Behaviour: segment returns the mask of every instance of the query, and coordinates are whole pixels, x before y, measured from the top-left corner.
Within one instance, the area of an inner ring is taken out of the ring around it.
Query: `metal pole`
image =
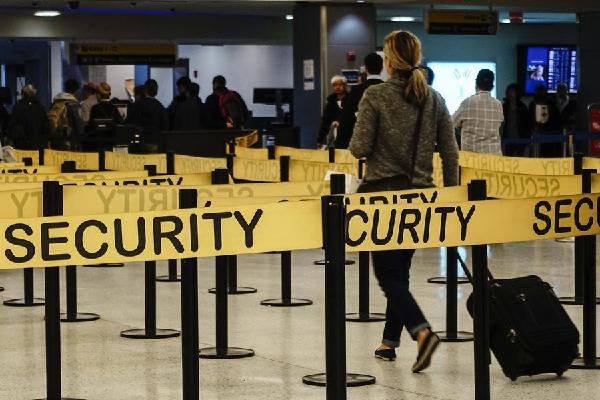
[[[490,377],[489,364],[490,360],[489,347],[489,315],[488,284],[487,245],[472,246],[473,288],[473,313],[474,347],[475,393],[475,400],[490,400]],[[473,200],[485,200],[486,196],[486,182],[482,180],[474,180],[468,186],[469,194],[469,198]]]

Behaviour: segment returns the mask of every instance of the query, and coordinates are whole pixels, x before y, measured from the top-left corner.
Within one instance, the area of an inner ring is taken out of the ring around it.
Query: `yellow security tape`
[[[587,235],[596,235],[600,233],[600,194],[591,194],[566,197],[557,197],[538,199],[499,200],[433,205],[429,204],[405,206],[381,205],[349,206],[347,210],[347,251],[374,251],[398,249],[425,248],[518,242]]]
[[[280,165],[279,160],[270,160],[264,159],[264,160],[244,158],[240,158],[236,156],[233,163],[233,177],[236,179],[259,182],[280,182]]]
[[[369,193],[357,193],[346,196],[346,204],[359,204],[363,205],[384,204],[402,204],[425,203],[455,203],[468,201],[468,188],[465,186],[458,186],[454,187],[417,189],[412,189],[401,191],[396,191]]]
[[[23,162],[18,162],[6,163],[2,162],[1,164],[0,162],[0,166],[2,169],[19,168],[23,167],[25,166]]]
[[[166,154],[132,154],[113,152],[105,152],[105,168],[109,170],[122,171],[139,171],[144,170],[144,165],[155,165],[157,168],[157,173],[162,174],[166,173]]]
[[[215,169],[224,168],[228,166],[225,158],[210,158],[181,155],[175,155],[174,159],[175,169],[175,173],[178,174],[204,173],[211,172]]]
[[[99,170],[99,153],[95,152],[78,152],[64,151],[50,150],[46,149],[44,152],[44,165],[48,165],[61,166],[66,161],[75,161],[77,170]]]
[[[257,148],[235,147],[235,153],[236,157],[245,159],[256,160],[268,160],[268,148]]]
[[[0,269],[88,264],[95,261],[109,262],[122,262],[202,257],[236,254],[261,253],[270,251],[318,248],[322,246],[321,205],[319,201],[306,201],[260,205],[122,214],[106,214],[91,216],[52,217],[17,220],[0,220]]]
[[[344,164],[349,163],[358,163],[359,160],[354,157],[350,152],[349,150],[345,149],[336,149],[335,152],[335,162]]]
[[[461,168],[461,184],[465,185],[474,180],[486,180],[488,197],[494,198],[509,199],[544,197],[560,196],[578,194],[582,192],[582,185],[581,176],[577,176],[573,175],[569,176],[547,176],[516,174],[490,171],[467,168]]]
[[[597,173],[600,173],[600,158],[584,157],[583,160],[582,167],[585,169],[595,169]]]
[[[354,163],[345,164],[337,163],[322,163],[318,162],[294,160],[292,159],[290,162],[289,179],[291,182],[316,181],[325,179],[326,174],[328,171],[332,171],[349,174],[356,176],[358,175],[358,164]]]
[[[245,147],[250,147],[257,143],[259,139],[258,132],[256,130],[251,133],[247,135],[239,137],[236,137],[234,140],[236,146]]]
[[[37,150],[24,150],[14,149],[13,151],[15,156],[18,161],[23,161],[24,158],[31,158],[34,165],[38,165],[39,163],[39,151]]]
[[[40,165],[30,166],[6,167],[4,165],[0,165],[0,174],[13,174],[20,175],[43,174],[55,174],[61,172],[61,166],[38,166]]]
[[[462,151],[460,153],[460,166],[469,168],[492,171],[523,174],[540,175],[574,175],[574,162],[572,158],[538,158],[510,157]]]
[[[6,174],[0,175],[0,190],[11,190],[16,188],[12,184],[40,183],[46,181],[59,181],[65,183],[72,183],[92,181],[124,180],[124,178],[129,178],[134,179],[147,177],[147,171],[99,171],[97,172],[56,173],[54,174]]]
[[[289,156],[293,160],[294,160],[324,162],[326,163],[329,162],[329,152],[325,150],[301,149],[292,147],[280,146],[275,146],[275,154],[277,158],[284,156]]]

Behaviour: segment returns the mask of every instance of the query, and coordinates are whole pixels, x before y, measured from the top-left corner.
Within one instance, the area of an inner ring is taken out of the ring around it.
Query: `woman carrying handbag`
[[[367,171],[359,192],[370,192],[433,187],[433,154],[437,147],[443,163],[444,182],[446,186],[458,185],[458,149],[449,112],[441,95],[428,86],[425,71],[421,66],[422,56],[420,40],[412,33],[405,31],[394,31],[387,36],[384,43],[384,65],[391,78],[385,83],[367,88],[360,104],[355,127],[349,149],[356,158],[367,158]],[[399,347],[401,333],[404,326],[417,343],[418,356],[412,368],[412,372],[419,372],[427,368],[440,341],[409,290],[409,272],[414,249],[372,252],[374,272],[387,299],[386,322],[381,343],[375,353],[375,357],[392,362],[396,357],[395,348]]]

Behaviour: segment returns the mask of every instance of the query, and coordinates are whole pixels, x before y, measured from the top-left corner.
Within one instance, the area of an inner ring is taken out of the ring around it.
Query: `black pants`
[[[384,292],[387,299],[386,320],[382,343],[392,347],[399,347],[402,330],[405,326],[414,340],[417,333],[424,328],[431,328],[429,324],[409,290],[409,273],[414,250],[392,250],[388,251],[372,252],[372,256],[375,274],[380,286]]]

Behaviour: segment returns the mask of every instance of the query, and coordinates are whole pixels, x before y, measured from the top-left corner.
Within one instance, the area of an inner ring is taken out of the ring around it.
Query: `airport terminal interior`
[[[597,239],[600,229],[600,8],[598,0],[437,0],[221,1],[201,0],[0,0],[0,400],[48,399],[185,400],[245,399],[250,400],[425,400],[600,399],[600,362],[597,356]]]

